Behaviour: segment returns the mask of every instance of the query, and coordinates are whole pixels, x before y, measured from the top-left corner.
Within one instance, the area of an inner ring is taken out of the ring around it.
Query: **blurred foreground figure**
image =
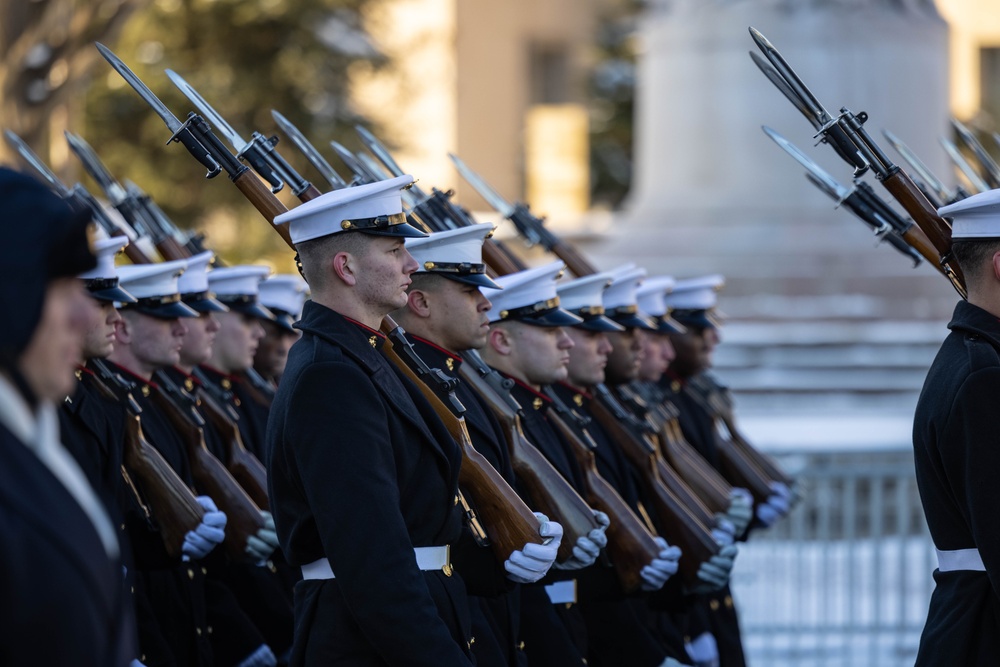
[[[4,535],[0,556],[0,665],[126,665],[136,654],[117,536],[106,511],[83,471],[60,442],[55,402],[72,393],[85,333],[101,315],[76,276],[96,266],[88,236],[89,214],[75,212],[35,180],[0,167],[0,191],[8,223],[0,253],[0,305],[9,317],[0,336],[0,534]]]
[[[938,569],[933,573],[936,583],[916,662],[917,666],[944,665],[995,665],[1000,656],[1000,535],[995,526],[996,508],[1000,498],[995,476],[1000,468],[1000,411],[995,409],[1000,383],[1000,190],[989,190],[938,210],[941,215],[952,219],[953,254],[967,277],[968,300],[957,303],[949,327],[951,331],[930,368],[916,408],[913,436],[917,482],[929,529],[938,554]]]

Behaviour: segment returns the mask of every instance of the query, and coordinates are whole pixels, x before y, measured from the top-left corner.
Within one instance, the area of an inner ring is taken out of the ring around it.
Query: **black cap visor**
[[[124,304],[136,303],[137,299],[118,284],[118,278],[111,279],[101,279],[85,280],[85,285],[91,297],[100,301],[116,302]]]
[[[421,271],[416,274],[432,274],[441,276],[460,283],[472,285],[485,288],[499,290],[503,288],[484,273],[473,273],[461,274],[433,271]]]
[[[597,332],[623,332],[625,328],[602,314],[590,315],[577,315],[583,319],[581,323],[574,325],[575,328]]]
[[[708,311],[703,309],[695,310],[675,310],[671,312],[672,318],[687,327],[702,329],[714,328],[718,328],[718,322],[710,316]]]
[[[574,326],[578,325],[582,322],[581,318],[560,307],[555,307],[533,314],[528,314],[517,316],[510,319],[515,319],[534,326],[551,327]]]
[[[686,327],[678,321],[674,319],[669,315],[666,315],[653,318],[657,326],[657,331],[664,334],[683,334],[687,332]]]
[[[274,317],[273,322],[279,327],[289,333],[297,333],[297,331],[294,327],[295,317],[284,311],[273,308],[269,308]]]
[[[624,312],[620,313],[608,313],[608,316],[616,323],[627,329],[631,329],[636,328],[651,331],[657,331],[657,327],[650,319],[635,312]]]
[[[134,304],[124,304],[122,309],[132,310],[160,319],[194,318],[199,316],[198,312],[189,307],[179,300],[168,302],[161,302],[159,299],[153,298],[151,299],[140,299]]]
[[[224,304],[219,301],[209,292],[204,292],[200,293],[192,293],[182,295],[182,301],[188,306],[199,313],[222,312],[228,312],[229,308]]]
[[[409,224],[406,220],[406,214],[400,213],[399,214],[383,215],[375,217],[351,220],[346,220],[341,223],[344,230],[355,230],[369,235],[410,238],[421,238],[428,237],[427,233]]]

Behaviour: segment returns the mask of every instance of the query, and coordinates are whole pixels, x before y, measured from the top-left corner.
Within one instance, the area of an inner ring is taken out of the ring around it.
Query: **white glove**
[[[765,502],[757,505],[755,513],[757,517],[766,527],[770,527],[780,518],[786,515],[790,509],[791,492],[786,485],[779,482],[773,482],[768,486],[772,492],[768,497]]]
[[[701,583],[696,587],[695,592],[708,592],[722,588],[729,580],[738,550],[735,544],[721,547],[718,554],[714,555],[707,561],[702,563],[699,567],[697,578]]]
[[[220,511],[209,496],[197,496],[196,500],[206,512],[202,517],[201,523],[193,530],[186,533],[182,547],[182,560],[200,559],[206,556],[212,549],[223,541],[225,536],[224,530],[227,522],[226,514]]]
[[[717,544],[721,546],[726,546],[734,544],[735,540],[735,526],[722,515],[717,515],[715,526],[710,530]]]
[[[666,657],[659,667],[685,667],[685,663],[681,663],[677,660],[671,657]]]
[[[610,519],[605,513],[598,511],[592,511],[599,525],[596,529],[592,529],[587,535],[578,538],[573,548],[573,556],[562,563],[556,563],[555,568],[565,570],[573,570],[586,568],[593,564],[600,554],[600,550],[607,546],[607,538],[605,532],[610,523]]]
[[[730,504],[724,515],[735,527],[735,534],[740,535],[745,531],[753,518],[753,498],[749,491],[735,486],[730,493]]]
[[[143,663],[136,659],[134,659],[129,663],[129,667],[146,667]]]
[[[519,550],[515,550],[504,564],[509,579],[518,583],[533,583],[544,577],[555,561],[563,532],[561,524],[550,520],[544,515],[536,512],[535,515],[541,523],[538,534],[542,537],[552,537],[551,541],[545,545],[529,543]]]
[[[255,651],[238,663],[237,667],[276,667],[277,663],[277,658],[267,644],[261,644]]]
[[[654,537],[656,542],[660,549],[657,557],[641,569],[640,574],[642,581],[641,588],[645,591],[652,591],[659,590],[673,574],[677,572],[682,553],[679,547],[671,546],[661,537]]]
[[[708,632],[704,632],[689,643],[685,642],[685,647],[686,651],[696,667],[718,667],[720,663],[720,658],[716,640],[712,634]]]
[[[253,536],[248,537],[245,551],[253,562],[263,564],[279,546],[272,514],[266,510],[261,512],[264,519],[264,526]]]

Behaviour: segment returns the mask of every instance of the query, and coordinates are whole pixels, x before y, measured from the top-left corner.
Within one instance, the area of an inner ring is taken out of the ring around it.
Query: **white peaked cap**
[[[938,214],[943,217],[951,219],[952,227],[952,239],[1000,238],[1000,189],[995,189],[973,195],[962,200],[938,209]]]
[[[483,242],[493,233],[494,227],[491,223],[480,223],[464,227],[432,233],[424,238],[408,238],[405,243],[407,249],[419,265],[417,273],[436,273],[459,281],[499,290],[499,285],[485,274],[486,267],[482,258]]]
[[[561,260],[552,263],[503,276],[495,280],[502,290],[492,295],[492,307],[488,314],[490,322],[509,320],[519,320],[542,326],[570,326],[580,322],[580,318],[574,316],[560,308],[555,281],[564,273],[565,265]]]
[[[346,231],[358,230],[394,236],[424,236],[425,234],[406,224],[403,213],[401,190],[414,182],[414,178],[408,174],[395,178],[331,191],[277,216],[274,220],[274,225],[289,224],[289,234],[294,244]],[[390,220],[385,216],[394,216]]]
[[[178,286],[179,292],[183,295],[200,293],[208,291],[208,267],[214,256],[213,251],[206,251],[186,258],[187,266],[186,271],[183,273],[178,282]]]
[[[582,318],[582,322],[576,327],[593,331],[623,331],[623,327],[604,316],[603,292],[613,282],[613,275],[609,272],[593,274],[562,283],[557,286],[557,292],[560,298],[561,306],[575,315]]]
[[[665,297],[666,302],[669,307],[676,310],[707,310],[715,307],[717,303],[717,293],[726,282],[722,275],[714,274],[706,276],[677,281],[674,286],[673,291]]]
[[[656,276],[647,279],[639,286],[636,293],[639,310],[648,315],[655,317],[665,316],[669,310],[666,300],[666,295],[672,291],[676,282],[672,276]]]
[[[307,282],[299,276],[291,274],[276,274],[263,281],[259,286],[259,298],[261,303],[270,309],[286,313],[296,319],[300,318],[302,309],[309,293],[309,287]]]
[[[186,268],[188,262],[184,259],[159,263],[121,266],[117,269],[120,285],[138,299],[165,297],[179,294],[178,287],[179,278]]]
[[[207,273],[208,284],[211,289],[218,297],[235,296],[254,296],[259,294],[260,283],[272,272],[268,266],[252,265],[240,265],[213,269]]]
[[[123,235],[95,240],[92,244],[93,250],[97,260],[96,268],[79,275],[79,278],[86,280],[110,280],[118,276],[115,266],[115,256],[129,244],[129,239]]]
[[[637,299],[636,295],[638,287],[647,274],[646,270],[633,263],[628,263],[610,271],[613,278],[611,285],[604,291],[603,301],[606,311],[611,311],[620,308],[637,307]]]

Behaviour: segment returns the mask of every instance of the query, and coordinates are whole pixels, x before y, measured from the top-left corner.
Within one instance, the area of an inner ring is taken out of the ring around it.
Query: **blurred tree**
[[[63,101],[70,109],[69,127],[89,141],[118,180],[130,179],[146,190],[179,226],[204,230],[208,246],[218,251],[228,263],[268,259],[285,271],[292,267],[288,251],[255,210],[223,176],[205,183],[203,168],[178,144],[165,145],[169,133],[160,118],[103,60],[89,42],[98,39],[105,42],[181,120],[194,108],[163,74],[168,67],[180,73],[246,139],[255,130],[280,137],[279,152],[308,179],[324,191],[328,186],[277,128],[269,112],[275,108],[298,126],[336,168],[342,169],[329,147],[329,140],[344,138],[358,120],[349,103],[349,72],[353,62],[365,61],[379,65],[382,59],[361,28],[361,10],[377,0],[106,0],[102,3],[91,0],[0,0],[8,5],[65,5],[55,22],[63,26],[91,25],[78,47],[91,67],[90,78],[81,67],[77,89],[86,92]],[[31,123],[11,122],[6,112],[2,118],[7,127],[23,132]],[[83,14],[81,8],[93,5],[114,6],[116,12],[94,10]],[[97,187],[78,169],[74,174],[97,194]],[[290,206],[298,202],[284,190],[279,196]],[[34,116],[34,125],[45,125],[44,111]],[[40,146],[41,137],[28,134],[29,145]],[[53,133],[53,148],[65,141]]]
[[[604,4],[602,17],[597,21],[596,60],[590,82],[591,90],[590,114],[591,118],[591,165],[592,201],[595,206],[618,207],[628,192],[632,174],[633,110],[636,76],[636,25],[642,5],[641,0],[608,0]]]

